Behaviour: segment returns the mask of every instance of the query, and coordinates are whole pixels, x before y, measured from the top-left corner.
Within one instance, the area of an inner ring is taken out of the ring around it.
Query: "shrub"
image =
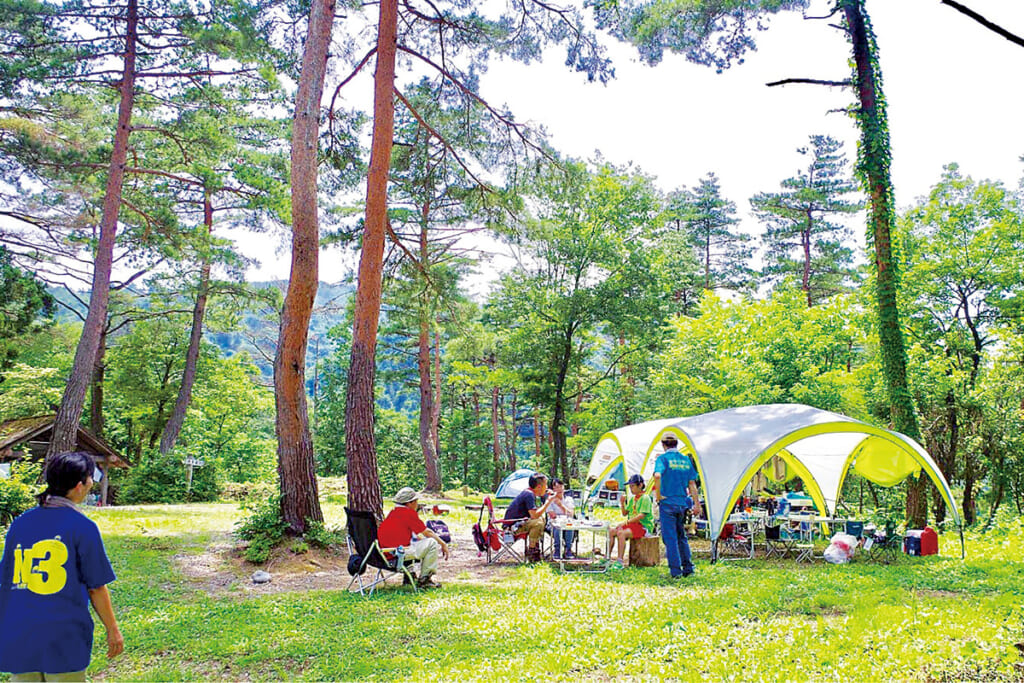
[[[249,542],[244,554],[246,560],[256,564],[261,564],[267,560],[272,550],[283,539],[287,524],[281,517],[280,508],[280,495],[273,495],[258,502],[243,504],[243,510],[249,514],[236,524],[235,534],[239,539]]]
[[[0,479],[0,525],[7,526],[15,518],[34,505],[35,501],[30,487],[13,476],[7,479]]]
[[[205,502],[217,500],[219,494],[216,478],[216,468],[213,462],[207,461],[205,467],[194,468],[191,491],[187,491],[186,470],[179,455],[173,452],[166,455],[152,453],[131,469],[119,491],[119,503],[124,505],[154,503]]]
[[[307,520],[307,526],[306,531],[303,536],[305,541],[310,545],[321,548],[344,545],[345,541],[345,529],[337,527],[328,527],[321,521]]]
[[[245,503],[245,502],[265,499],[276,491],[276,484],[271,481],[259,481],[257,482],[225,482],[220,487],[220,499],[226,501]]]

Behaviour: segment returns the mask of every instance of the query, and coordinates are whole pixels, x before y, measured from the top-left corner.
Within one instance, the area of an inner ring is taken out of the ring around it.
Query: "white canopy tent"
[[[850,467],[874,483],[889,487],[923,470],[941,492],[958,528],[961,522],[947,482],[930,455],[912,438],[841,415],[800,404],[769,404],[728,409],[691,417],[652,421],[616,429],[602,436],[594,452],[588,474],[588,485],[611,477],[624,478],[638,472],[648,479],[652,476],[656,457],[663,451],[659,441],[667,432],[677,435],[681,449],[692,454],[700,475],[706,509],[713,538],[717,538],[743,488],[774,455],[780,457],[799,476],[821,512],[834,515],[846,473]]]

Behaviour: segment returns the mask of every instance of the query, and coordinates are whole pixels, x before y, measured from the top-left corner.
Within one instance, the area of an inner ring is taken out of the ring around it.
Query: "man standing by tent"
[[[666,547],[666,554],[672,578],[686,577],[694,573],[684,520],[685,514],[691,507],[695,515],[701,515],[701,509],[696,482],[698,475],[689,458],[677,450],[678,440],[673,434],[667,434],[660,440],[665,450],[656,460],[652,489],[652,493],[659,502],[660,518],[663,541]]]

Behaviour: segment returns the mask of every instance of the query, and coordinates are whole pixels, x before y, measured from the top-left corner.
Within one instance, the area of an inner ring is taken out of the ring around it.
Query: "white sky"
[[[829,134],[844,141],[852,162],[857,135],[852,118],[827,111],[852,104],[851,91],[803,84],[769,88],[764,83],[794,76],[843,81],[849,74],[850,47],[844,37],[824,21],[805,21],[792,12],[774,17],[769,30],[757,35],[758,51],[747,55],[746,62],[720,74],[671,54],[656,68],[640,64],[632,47],[612,45],[617,78],[608,85],[586,83],[585,77],[564,67],[564,51],[554,49],[543,63],[526,66],[509,62],[494,63],[482,80],[482,93],[493,102],[506,102],[518,118],[545,126],[555,147],[574,156],[592,157],[598,149],[608,161],[620,164],[631,162],[656,178],[664,191],[693,185],[710,170],[720,177],[723,194],[736,203],[747,231],[759,233],[759,227],[749,215],[749,197],[759,191],[771,191],[808,162],[795,151],[813,134]],[[889,109],[893,156],[892,168],[898,206],[906,207],[938,181],[943,165],[955,161],[975,179],[990,178],[1015,187],[1024,172],[1024,50],[936,0],[867,0],[876,33]],[[967,0],[965,4],[1018,35],[1024,35],[1024,0]],[[250,279],[287,278],[288,255],[265,256],[261,268],[250,271]],[[321,261],[321,279],[335,282],[354,264],[342,260],[337,251],[325,251]],[[371,79],[362,77],[348,87],[371,90]],[[826,3],[816,0],[813,15]]]

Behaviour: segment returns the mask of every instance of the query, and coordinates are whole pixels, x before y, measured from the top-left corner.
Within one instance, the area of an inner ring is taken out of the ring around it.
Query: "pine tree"
[[[768,227],[763,239],[766,250],[766,264],[761,274],[770,281],[778,282],[790,276],[800,282],[809,307],[822,302],[844,289],[856,275],[853,260],[852,231],[847,225],[830,219],[858,212],[863,205],[848,197],[858,190],[847,168],[847,162],[840,142],[828,136],[815,135],[810,137],[810,146],[797,149],[800,154],[812,156],[807,168],[781,183],[781,191],[773,193],[759,193],[750,200],[754,212]]]

